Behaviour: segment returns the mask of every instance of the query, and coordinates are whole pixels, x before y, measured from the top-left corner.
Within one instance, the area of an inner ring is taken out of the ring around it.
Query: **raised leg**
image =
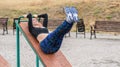
[[[40,44],[41,49],[46,53],[56,53],[54,52],[58,51],[59,47],[60,48],[64,35],[69,32],[72,27],[73,24],[69,24],[68,22],[64,21],[60,26],[46,37]]]

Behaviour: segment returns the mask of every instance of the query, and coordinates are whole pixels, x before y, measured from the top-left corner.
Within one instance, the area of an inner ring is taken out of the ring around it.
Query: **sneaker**
[[[79,22],[78,13],[77,9],[74,7],[70,7],[70,10],[73,16],[74,23],[75,22]]]
[[[70,7],[65,7],[64,10],[65,13],[67,17],[66,16],[66,20],[69,24],[70,23],[74,22],[72,13],[71,12]]]

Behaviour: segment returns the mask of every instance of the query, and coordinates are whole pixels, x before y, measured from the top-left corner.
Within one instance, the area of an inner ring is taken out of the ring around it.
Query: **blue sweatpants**
[[[56,28],[57,29],[50,33],[49,34],[42,42],[41,40],[40,46],[43,52],[47,54],[49,54],[57,52],[61,46],[61,44],[63,40],[64,35],[70,31],[73,25],[73,23],[71,23],[71,24],[66,21],[64,21],[61,25]]]

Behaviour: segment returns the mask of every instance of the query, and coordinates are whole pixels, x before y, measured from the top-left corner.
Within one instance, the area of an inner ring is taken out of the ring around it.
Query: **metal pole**
[[[39,58],[36,54],[36,67],[39,67]]]
[[[20,67],[20,42],[19,33],[19,29],[17,25],[16,26],[16,38],[17,44],[16,42],[17,50],[17,67]]]

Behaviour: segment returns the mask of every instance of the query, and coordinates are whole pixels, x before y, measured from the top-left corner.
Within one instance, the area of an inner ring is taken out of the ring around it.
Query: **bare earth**
[[[89,38],[90,34],[88,33],[87,32],[86,37],[84,40],[83,34],[80,34],[77,39],[74,31],[73,33],[72,31],[71,36],[71,37],[64,38],[61,49],[60,49],[64,54],[68,60],[72,65],[74,67],[120,67],[120,35],[116,35],[116,36],[109,34],[97,34],[97,39],[94,39],[90,40]],[[13,35],[12,30],[9,30],[9,34],[3,36],[2,34],[2,30],[0,30],[0,55],[2,55],[11,65],[11,67],[16,67],[16,35]],[[21,45],[20,47],[21,53],[21,67],[35,67],[35,57],[36,57],[34,53],[29,45],[23,36],[21,34],[20,39],[22,40],[20,41]]]

